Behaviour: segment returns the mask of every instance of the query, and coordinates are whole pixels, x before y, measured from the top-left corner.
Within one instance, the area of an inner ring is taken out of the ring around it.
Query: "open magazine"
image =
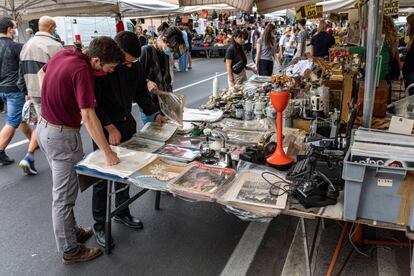
[[[169,123],[161,124],[159,124],[155,122],[149,122],[138,132],[137,136],[148,139],[164,142],[170,139],[175,133],[177,129],[177,125]]]
[[[251,171],[247,170],[238,174],[225,193],[224,193],[216,200],[221,204],[237,208],[261,215],[267,216],[279,213],[281,209],[285,209],[288,195],[287,193],[283,191],[288,184],[283,182],[278,178],[270,175],[266,175],[267,179],[272,183],[278,183],[277,185],[284,189],[273,189],[273,193],[270,192],[271,186],[262,176],[262,171],[256,170]]]
[[[160,142],[143,138],[137,136],[133,136],[131,139],[119,145],[122,147],[132,150],[144,152],[148,152],[152,153],[160,149],[164,144],[163,142]]]
[[[111,146],[112,149],[117,155],[120,160],[119,164],[112,166],[107,166],[105,157],[103,152],[100,150],[95,151],[86,156],[83,160],[78,163],[77,166],[84,169],[95,170],[101,173],[117,176],[122,178],[126,178],[152,161],[156,158],[156,155],[149,153],[136,151],[127,149],[120,147],[115,146]]]
[[[153,190],[164,191],[168,190],[167,186],[168,182],[174,179],[180,175],[183,171],[187,169],[190,165],[174,162],[161,157],[157,157],[157,158],[131,175],[129,176],[129,180],[138,186],[144,188]]]
[[[231,169],[211,166],[208,166],[198,162],[194,162],[192,165],[173,181],[169,183],[170,191],[175,194],[187,198],[202,201],[213,201],[213,198],[216,192],[235,176],[235,170]]]
[[[164,116],[166,117],[173,122],[180,126],[184,125],[183,124],[183,117],[185,101],[185,96],[177,93],[160,92],[158,96],[159,101],[160,109]]]

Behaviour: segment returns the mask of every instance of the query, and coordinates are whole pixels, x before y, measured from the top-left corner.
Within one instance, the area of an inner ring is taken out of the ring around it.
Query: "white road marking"
[[[246,275],[251,264],[261,243],[264,236],[268,228],[270,223],[250,222],[238,244],[232,254],[226,265],[221,273],[221,276],[237,276]]]
[[[215,75],[214,76],[198,81],[176,89],[174,89],[174,92],[177,92],[185,89],[196,85],[199,84],[203,83],[210,80],[214,79]],[[222,76],[228,73],[226,72],[222,72],[224,73],[221,73],[217,76]],[[137,104],[135,103],[133,103],[133,106],[137,106]]]
[[[201,80],[197,82],[192,83],[182,87],[175,89],[174,88],[174,92],[177,92],[185,89],[205,82],[211,80],[215,78],[215,74],[214,76]],[[222,76],[226,74],[227,74],[227,72],[223,72],[223,73],[218,74],[218,76]],[[253,63],[249,63],[251,64],[247,64],[247,66],[251,66],[255,64]]]
[[[177,92],[193,86],[200,84],[213,79],[215,78],[215,74],[214,76],[201,80],[197,82],[192,83],[182,87],[175,89],[174,88],[174,92]],[[218,76],[222,76],[226,74],[227,74],[227,72],[223,72],[223,73],[218,74]]]
[[[6,148],[7,150],[10,149],[23,145],[28,143],[29,141],[30,140],[26,139],[18,142],[12,143],[14,144],[9,144]]]

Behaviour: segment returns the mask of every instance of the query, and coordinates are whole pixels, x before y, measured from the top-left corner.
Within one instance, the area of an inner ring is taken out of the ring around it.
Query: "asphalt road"
[[[0,168],[0,275],[201,275],[221,275],[224,269],[233,266],[230,261],[238,258],[237,252],[244,257],[252,254],[246,275],[280,275],[283,271],[291,271],[285,264],[297,228],[297,218],[279,216],[269,224],[251,223],[240,220],[235,216],[224,211],[219,205],[206,203],[188,202],[163,193],[161,200],[161,211],[155,211],[153,207],[155,196],[154,192],[149,192],[130,206],[132,214],[141,218],[144,223],[144,230],[134,231],[113,222],[113,237],[116,245],[111,255],[105,255],[89,263],[66,266],[62,264],[61,257],[56,248],[51,221],[51,192],[52,182],[50,169],[42,153],[36,151],[36,165],[39,172],[38,176],[25,176],[16,165],[24,155],[28,144],[15,144],[26,139],[18,130],[11,144],[12,148],[7,150],[8,155],[16,160],[16,164]],[[222,57],[212,59],[200,59],[194,62],[192,70],[175,74],[174,88],[186,96],[186,107],[196,107],[205,102],[211,93],[212,80],[205,80],[225,71]],[[79,194],[75,209],[75,214],[79,225],[88,226],[93,223],[91,211],[91,189]],[[325,269],[340,231],[334,225],[328,228],[328,233],[320,247],[322,254],[318,264]],[[370,261],[364,261],[365,267],[354,266],[351,262],[343,275],[365,275],[368,270],[371,275],[380,275],[376,259]],[[254,245],[254,239],[245,233],[252,225],[264,229],[264,234],[257,242],[257,248],[250,250],[243,242]],[[92,150],[91,140],[84,129],[81,130],[85,154]],[[406,251],[392,256],[403,261],[406,268],[408,258]],[[220,77],[221,86],[226,86],[226,75]],[[134,115],[139,123],[138,108],[134,106]],[[5,114],[0,114],[0,128],[4,123]],[[87,244],[91,246],[97,246],[95,240],[91,239]],[[234,270],[232,275],[241,275],[246,273]],[[319,269],[315,275],[323,275],[325,270]],[[295,261],[299,254],[290,254]],[[132,188],[131,193],[138,192],[137,188]],[[359,256],[354,254],[355,259],[360,260]],[[241,253],[236,250],[246,248]],[[298,265],[294,265],[289,268],[294,269]],[[296,271],[294,275],[303,275]]]

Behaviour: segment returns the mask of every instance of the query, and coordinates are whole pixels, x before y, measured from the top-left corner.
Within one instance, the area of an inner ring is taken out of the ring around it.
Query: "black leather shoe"
[[[143,227],[143,223],[137,218],[130,215],[126,215],[124,216],[115,216],[114,219],[115,221],[123,224],[133,229],[142,229]]]
[[[92,229],[96,239],[97,244],[105,248],[106,247],[105,236],[105,230],[97,230],[95,225],[93,225]],[[114,243],[112,237],[110,238],[111,242],[111,248],[115,247],[114,246]]]

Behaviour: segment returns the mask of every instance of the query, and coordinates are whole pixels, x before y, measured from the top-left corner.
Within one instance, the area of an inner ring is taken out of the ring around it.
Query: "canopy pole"
[[[360,8],[361,16],[360,28],[361,34],[361,44],[363,47],[367,47],[367,30],[366,30],[368,15],[368,3],[364,3]]]
[[[364,102],[363,111],[363,127],[370,128],[371,126],[373,110],[375,99],[375,93],[376,85],[375,87],[376,67],[377,43],[378,35],[378,30],[382,30],[382,27],[378,25],[383,21],[378,19],[383,13],[379,11],[382,9],[382,0],[370,0],[368,7],[368,22],[366,55],[365,76]]]

